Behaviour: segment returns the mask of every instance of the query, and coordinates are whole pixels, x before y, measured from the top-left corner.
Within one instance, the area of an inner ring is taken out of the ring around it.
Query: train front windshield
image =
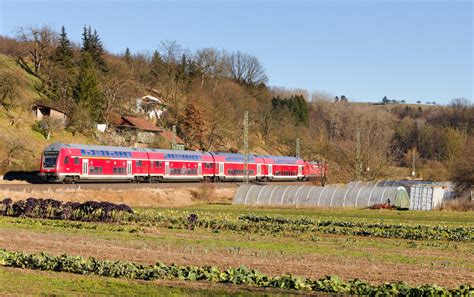
[[[58,152],[44,152],[43,164],[43,168],[54,168],[56,165],[58,154]]]

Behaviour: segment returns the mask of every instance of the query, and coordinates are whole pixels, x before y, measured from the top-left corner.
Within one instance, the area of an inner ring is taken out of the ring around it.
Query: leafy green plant
[[[52,256],[46,253],[30,254],[0,250],[0,262],[1,266],[74,273],[79,274],[90,274],[109,277],[146,280],[165,279],[176,279],[190,281],[208,281],[222,283],[242,284],[255,286],[293,290],[302,290],[340,294],[364,295],[373,296],[469,296],[474,294],[474,287],[466,284],[454,289],[447,289],[434,285],[425,285],[417,287],[411,287],[404,283],[387,283],[379,285],[372,285],[357,279],[346,282],[335,276],[330,276],[317,280],[306,279],[290,275],[271,277],[244,266],[220,271],[217,267],[209,266],[182,266],[174,264],[169,265],[159,262],[153,265],[145,266],[137,263],[104,260],[102,261],[91,258],[85,259],[81,257],[71,256],[64,254],[60,256]]]

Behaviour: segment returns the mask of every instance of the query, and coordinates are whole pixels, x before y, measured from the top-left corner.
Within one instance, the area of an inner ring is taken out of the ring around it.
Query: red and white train
[[[148,182],[171,181],[242,181],[244,177],[244,155],[240,154],[155,149],[73,144],[56,143],[48,146],[44,149],[41,161],[40,175],[45,181],[54,182],[73,183],[79,181],[123,181]],[[284,156],[249,155],[249,179],[259,181],[284,180],[293,181],[319,177],[321,173],[321,168],[318,163],[304,161],[300,158]]]

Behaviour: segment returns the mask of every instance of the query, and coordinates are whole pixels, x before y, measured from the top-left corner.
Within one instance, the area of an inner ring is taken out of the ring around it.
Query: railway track
[[[42,191],[49,190],[111,190],[109,189],[118,190],[130,190],[136,188],[194,188],[199,187],[205,183],[197,182],[173,182],[151,183],[88,183],[69,184],[51,184],[47,183],[31,184],[0,184],[0,192],[5,191],[13,191],[17,192],[38,190]],[[242,184],[242,182],[224,182],[220,183],[213,183],[211,184],[217,188],[235,188]],[[267,185],[265,184],[274,185],[312,185],[312,183],[304,182],[271,182],[269,183],[257,183],[260,185]]]

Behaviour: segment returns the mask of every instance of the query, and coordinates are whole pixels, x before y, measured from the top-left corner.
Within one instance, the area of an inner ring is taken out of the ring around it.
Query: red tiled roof
[[[122,116],[122,121],[120,125],[118,126],[128,126],[136,128],[140,130],[146,131],[161,132],[164,130],[154,125],[145,119],[141,118],[134,117],[128,116]]]
[[[173,138],[173,133],[169,131],[164,131],[159,134],[165,138],[165,139],[171,143]],[[180,137],[176,136],[176,143],[179,144],[185,144],[183,140]]]

